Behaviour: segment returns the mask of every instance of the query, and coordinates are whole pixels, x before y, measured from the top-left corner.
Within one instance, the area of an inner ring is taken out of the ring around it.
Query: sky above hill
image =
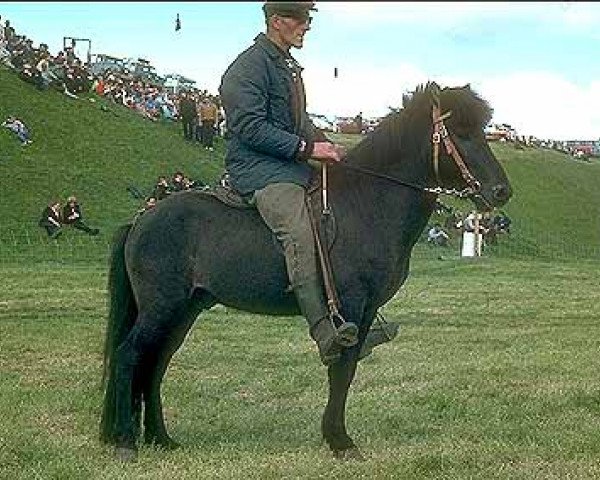
[[[303,66],[309,112],[328,115],[353,116],[360,111],[365,116],[382,116],[401,104],[402,94],[413,90],[419,84],[432,79],[442,86],[459,86],[468,83],[494,108],[494,122],[511,124],[519,134],[559,140],[600,139],[600,3],[579,2],[318,2],[311,29],[305,38],[304,49],[291,51]],[[47,42],[53,55],[63,48],[63,36],[92,39],[92,53],[104,53],[121,57],[144,57],[162,73],[178,73],[197,81],[198,87],[217,93],[221,75],[229,64],[265,28],[260,2],[0,2],[2,23],[8,18],[18,33],[25,34],[37,44]],[[175,32],[175,18],[179,14],[182,28]]]

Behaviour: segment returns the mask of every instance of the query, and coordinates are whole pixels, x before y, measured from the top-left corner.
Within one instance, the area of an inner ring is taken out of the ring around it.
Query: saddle
[[[327,249],[331,250],[334,242],[336,229],[333,211],[329,209],[328,214],[323,215],[323,205],[321,193],[322,180],[320,171],[317,175],[316,171],[307,190],[307,196],[311,206],[322,237],[325,241],[327,245]],[[226,177],[223,177],[219,184],[208,186],[199,191],[199,192],[213,197],[230,207],[240,209],[255,209],[256,207],[250,201],[251,196],[242,195],[228,182]]]
[[[256,208],[249,202],[249,198],[243,196],[226,181],[223,181],[219,184],[211,186],[199,191],[200,193],[212,196],[226,205],[234,208],[243,209],[247,209]]]

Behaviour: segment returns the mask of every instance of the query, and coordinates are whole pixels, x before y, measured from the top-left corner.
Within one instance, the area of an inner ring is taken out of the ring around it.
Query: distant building
[[[517,137],[516,131],[510,125],[505,123],[501,124],[490,123],[485,127],[484,131],[486,140],[491,141],[515,141]]]
[[[600,156],[600,140],[570,140],[565,142],[564,143],[566,148],[574,154],[586,156]]]

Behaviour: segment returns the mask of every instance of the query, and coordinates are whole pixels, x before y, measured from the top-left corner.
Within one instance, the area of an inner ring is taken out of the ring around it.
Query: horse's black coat
[[[217,303],[252,312],[268,314],[299,314],[293,294],[289,291],[284,259],[271,234],[256,211],[233,209],[202,193],[190,191],[172,195],[141,216],[133,226],[121,228],[115,237],[109,283],[111,306],[105,346],[105,364],[108,376],[101,427],[101,439],[129,452],[135,451],[143,402],[145,440],[165,446],[174,445],[165,428],[160,397],[160,386],[169,361],[199,313]],[[334,453],[342,455],[357,451],[346,431],[344,414],[348,389],[355,373],[357,354],[378,309],[394,295],[408,276],[410,252],[433,212],[436,196],[419,190],[336,166],[330,169],[330,200],[336,215],[336,239],[330,253],[343,317],[360,325],[359,345],[346,351],[341,362],[328,368],[330,392],[322,423],[323,435]],[[418,185],[435,186],[432,168],[432,91],[438,91],[434,83],[417,89],[401,111],[390,114],[378,128],[349,153],[345,162]],[[481,195],[491,205],[501,205],[509,199],[510,191],[508,180],[484,139],[483,128],[491,117],[490,107],[467,87],[441,89],[440,101],[443,111],[453,110],[446,124],[469,169],[481,184]],[[443,187],[464,187],[464,182],[451,157],[442,152],[440,167]]]

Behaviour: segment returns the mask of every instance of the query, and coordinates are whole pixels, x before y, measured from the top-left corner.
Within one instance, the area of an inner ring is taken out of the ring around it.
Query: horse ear
[[[441,90],[438,84],[437,83],[432,81],[429,85],[429,90],[431,94],[433,100],[435,104],[439,104],[439,100],[441,92]]]

